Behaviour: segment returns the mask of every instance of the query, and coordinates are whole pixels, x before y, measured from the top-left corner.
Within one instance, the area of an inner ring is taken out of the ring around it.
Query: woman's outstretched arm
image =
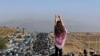
[[[56,13],[55,18],[55,24],[56,26],[57,19],[58,17]]]
[[[62,23],[63,26],[64,24],[64,23],[60,15],[58,13],[58,17],[59,19]]]

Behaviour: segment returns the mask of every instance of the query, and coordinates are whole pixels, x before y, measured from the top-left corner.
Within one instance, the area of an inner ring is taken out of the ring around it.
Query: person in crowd
[[[84,56],[87,56],[88,53],[86,49],[84,49],[83,54],[84,52]]]

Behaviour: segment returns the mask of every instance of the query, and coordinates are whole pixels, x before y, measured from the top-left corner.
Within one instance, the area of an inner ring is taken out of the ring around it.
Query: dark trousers
[[[62,49],[59,49],[59,48],[55,46],[55,56],[59,56],[57,55],[62,56]]]

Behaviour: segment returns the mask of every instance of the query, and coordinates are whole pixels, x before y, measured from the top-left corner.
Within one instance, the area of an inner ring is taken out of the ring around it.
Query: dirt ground
[[[64,54],[69,52],[73,52],[77,54],[80,52],[83,53],[84,48],[85,49],[89,50],[91,48],[95,51],[99,53],[100,53],[100,33],[98,32],[69,32],[71,33],[67,33],[67,39],[65,45],[63,49]],[[54,38],[53,34],[54,33],[51,34]]]

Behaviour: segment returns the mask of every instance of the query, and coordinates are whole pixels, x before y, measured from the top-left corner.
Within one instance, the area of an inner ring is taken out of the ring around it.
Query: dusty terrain
[[[28,30],[25,28],[12,27],[1,26],[0,29],[0,35],[1,37],[5,37],[11,34],[14,34],[16,32],[20,32],[21,35],[23,32],[23,28],[24,30],[24,34],[28,34]]]
[[[16,28],[5,27],[4,25],[4,27],[0,27],[0,35],[1,37],[5,37],[10,34],[15,32],[16,30]]]
[[[67,39],[64,47],[63,50],[64,53],[69,52],[73,52],[79,54],[77,53],[82,52],[83,54],[83,50],[86,49],[87,49],[87,50],[91,48],[95,50],[96,52],[100,53],[100,33],[96,32],[98,33],[90,32],[72,32],[68,33]],[[51,34],[52,36],[53,38],[53,33]]]

